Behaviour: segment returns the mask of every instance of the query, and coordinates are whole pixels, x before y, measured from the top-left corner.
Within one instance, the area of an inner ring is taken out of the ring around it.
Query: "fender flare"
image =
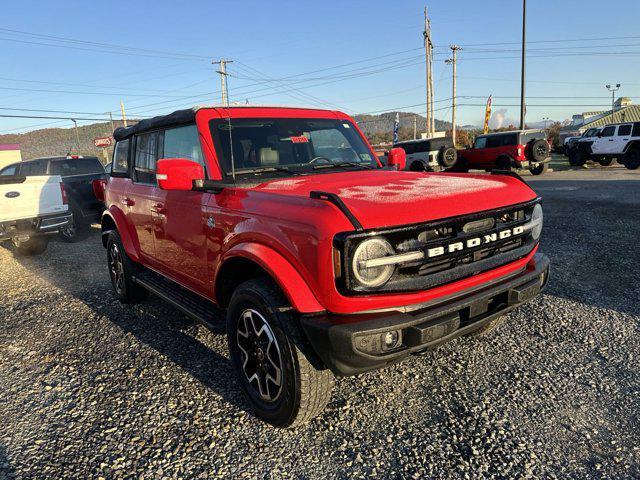
[[[114,206],[112,206],[103,212],[101,221],[103,236],[110,230],[104,228],[105,218],[108,216],[115,225],[124,247],[127,255],[134,261],[140,261],[139,253],[139,243],[136,235],[127,228],[127,221],[122,211]]]
[[[293,308],[302,313],[312,313],[325,311],[324,307],[320,304],[308,285],[295,267],[277,251],[270,247],[259,243],[248,242],[236,245],[226,252],[221,259],[214,280],[214,286],[218,281],[218,273],[226,261],[236,257],[240,257],[252,261],[257,264],[271,276],[281,289]]]

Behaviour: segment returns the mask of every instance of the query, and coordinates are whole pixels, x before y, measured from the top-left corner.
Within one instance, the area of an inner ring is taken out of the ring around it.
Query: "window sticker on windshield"
[[[345,128],[350,128],[350,125],[348,123],[344,123],[341,125]]]
[[[291,136],[290,139],[292,142],[293,143],[308,143],[309,141],[309,140],[306,136],[302,135],[304,136]]]
[[[371,161],[371,157],[370,154],[362,153],[358,155],[360,156],[360,158],[364,161]]]

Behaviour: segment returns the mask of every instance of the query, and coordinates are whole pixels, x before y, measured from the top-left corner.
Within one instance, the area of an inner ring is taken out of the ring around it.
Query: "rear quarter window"
[[[53,175],[68,176],[95,174],[100,174],[104,173],[104,169],[99,161],[95,158],[79,158],[75,159],[56,160],[51,162],[49,169],[49,174]]]
[[[529,143],[529,142],[533,140],[544,139],[546,138],[544,132],[533,132],[531,133],[527,133],[521,134],[521,143],[519,144],[525,145]]]
[[[640,137],[640,122],[636,122],[638,123],[634,123],[633,127],[633,131],[632,136],[637,137],[637,136]]]
[[[111,174],[114,176],[128,176],[129,172],[130,143],[130,139],[126,139],[117,142],[114,151],[111,167]]]

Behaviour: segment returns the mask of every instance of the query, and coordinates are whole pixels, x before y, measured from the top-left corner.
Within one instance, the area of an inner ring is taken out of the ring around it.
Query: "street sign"
[[[102,138],[98,138],[94,139],[94,145],[97,147],[106,148],[112,145],[112,141],[111,137],[100,137]]]

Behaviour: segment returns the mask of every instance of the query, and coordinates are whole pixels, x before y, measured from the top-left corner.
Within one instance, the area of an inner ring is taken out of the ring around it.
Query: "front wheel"
[[[529,167],[529,170],[532,175],[540,175],[548,171],[548,163],[538,163],[540,164],[536,164]]]
[[[227,336],[231,361],[242,389],[257,417],[277,427],[293,427],[306,423],[321,412],[330,398],[333,385],[333,374],[313,356],[304,340],[296,319],[279,289],[269,278],[246,281],[235,290],[227,311]]]
[[[570,150],[568,158],[569,158],[569,164],[572,166],[583,166],[586,162],[586,158],[582,151],[576,148],[574,148]]]
[[[21,240],[17,238],[13,238],[12,241],[18,253],[23,256],[30,256],[42,254],[47,248],[49,239],[46,236],[40,235],[30,237],[25,240]]]

